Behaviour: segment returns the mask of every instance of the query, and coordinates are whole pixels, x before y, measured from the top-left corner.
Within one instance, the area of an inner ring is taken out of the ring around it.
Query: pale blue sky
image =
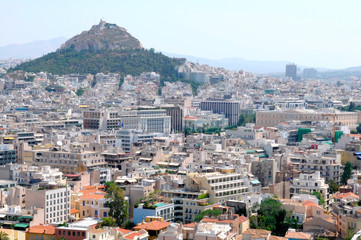
[[[126,28],[130,33],[141,41],[144,47],[148,48],[152,47],[159,51],[191,55],[199,57],[213,58],[238,57],[255,60],[289,60],[301,65],[334,68],[340,68],[361,65],[361,0],[246,0],[221,0],[217,1],[207,0],[163,0],[146,0],[142,1],[132,0],[97,1],[85,0],[0,0],[0,46],[16,43],[23,43],[38,40],[43,40],[59,37],[70,37],[83,31],[98,23],[100,18]]]

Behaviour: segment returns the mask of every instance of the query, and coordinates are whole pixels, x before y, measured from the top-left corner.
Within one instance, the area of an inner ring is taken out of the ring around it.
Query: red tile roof
[[[136,237],[139,236],[143,235],[143,233],[137,232],[134,232],[130,233],[124,236],[126,238],[132,240]]]
[[[104,194],[90,194],[82,197],[81,198],[82,200],[86,199],[87,200],[98,200],[106,197],[105,196]]]
[[[133,231],[121,228],[119,228],[116,230],[122,233],[125,234],[132,232]]]
[[[79,211],[75,209],[71,209],[70,214],[72,215],[78,213],[79,213]]]
[[[148,230],[152,230],[156,231],[161,230],[166,228],[171,224],[168,222],[156,221],[152,221],[152,222],[135,226],[134,229],[137,230],[143,229]]]
[[[55,227],[51,225],[38,225],[36,226],[35,226],[28,228],[26,232],[30,233],[39,234],[55,235]]]
[[[358,198],[359,200],[359,196],[351,192],[346,192],[348,193],[336,193],[334,196],[335,200],[336,199],[351,197]]]

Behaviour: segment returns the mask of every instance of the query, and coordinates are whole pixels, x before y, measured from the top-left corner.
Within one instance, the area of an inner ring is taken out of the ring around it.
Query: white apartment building
[[[70,214],[70,187],[66,185],[65,187],[55,186],[48,185],[44,187],[45,189],[41,188],[37,189],[27,189],[25,197],[25,207],[28,208],[36,207],[37,208],[42,208],[45,210],[44,217],[44,224],[56,223],[60,223],[67,222],[69,218]]]
[[[133,129],[142,130],[147,133],[160,133],[169,134],[171,130],[171,117],[166,114],[167,113],[165,109],[145,109],[143,110],[111,111],[105,110],[92,110],[83,112],[84,128],[87,129],[113,130],[122,129]]]
[[[311,193],[315,192],[319,192],[323,198],[325,202],[325,204],[326,208],[329,204],[329,192],[328,190],[329,188],[328,184],[325,184],[325,179],[320,176],[320,173],[321,172],[317,171],[313,173],[301,173],[299,178],[293,180],[290,187],[290,197],[292,198],[294,195],[299,194]]]
[[[299,166],[299,170],[303,172],[318,171],[320,172],[320,176],[324,178],[326,182],[332,180],[339,184],[340,184],[342,174],[343,170],[343,167],[341,163],[341,159],[335,155],[336,156],[321,156],[320,154],[314,153],[313,154],[300,156],[299,159],[300,159]]]
[[[124,152],[129,153],[131,152],[132,147],[134,143],[148,143],[148,144],[152,143],[154,137],[159,136],[163,136],[163,134],[151,133],[147,133],[141,130],[127,129],[123,129],[119,131],[118,131],[116,135],[117,141],[116,139],[117,145],[118,147],[118,145],[122,148]]]
[[[252,187],[246,173],[235,173],[234,169],[224,168],[226,169],[220,169],[220,172],[210,173],[191,173],[187,174],[185,184],[185,188],[190,191],[198,192],[204,190],[209,194],[209,198],[210,202],[218,203],[219,202],[224,202],[228,200],[237,200],[241,199],[241,196],[247,193],[250,193]]]

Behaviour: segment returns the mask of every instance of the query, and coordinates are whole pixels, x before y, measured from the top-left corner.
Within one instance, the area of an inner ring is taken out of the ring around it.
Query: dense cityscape
[[[53,52],[48,52],[37,58],[7,58],[0,61],[0,240],[220,240],[252,240],[361,239],[361,87],[361,71],[356,69],[340,70],[328,70],[301,66],[290,62],[283,65],[283,72],[259,74],[241,68],[234,70],[190,60],[185,57],[171,57],[154,48],[146,48],[124,28],[101,19],[98,24],[67,40]]]

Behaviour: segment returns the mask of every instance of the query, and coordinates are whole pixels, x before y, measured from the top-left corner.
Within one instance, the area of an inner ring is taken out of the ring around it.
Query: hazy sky
[[[152,47],[159,51],[191,55],[199,57],[213,58],[238,57],[255,60],[289,60],[301,65],[320,67],[337,68],[361,65],[361,0],[355,0],[246,0],[236,0],[232,1],[222,0],[215,1],[207,0],[166,0],[162,1],[152,0],[139,1],[135,0],[94,1],[90,0],[0,0],[0,46],[16,43],[23,43],[38,40],[45,40],[57,37],[64,37],[69,38],[76,34],[88,29],[102,18],[110,22],[126,28],[130,33],[141,41],[144,47],[148,48]]]

